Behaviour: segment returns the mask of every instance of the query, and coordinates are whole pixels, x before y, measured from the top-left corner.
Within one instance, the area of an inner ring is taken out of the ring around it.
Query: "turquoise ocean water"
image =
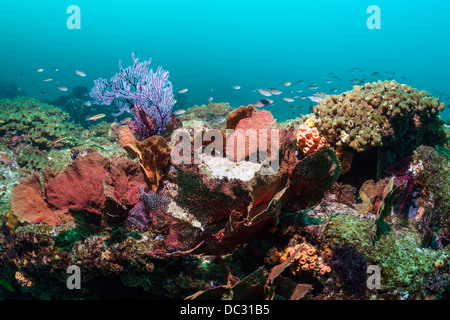
[[[187,106],[206,104],[209,97],[213,97],[213,102],[228,102],[234,107],[254,103],[263,97],[255,88],[278,88],[284,92],[281,96],[272,96],[274,103],[267,107],[280,122],[307,112],[313,102],[300,96],[308,96],[316,92],[339,93],[350,89],[358,82],[390,79],[429,91],[448,105],[450,101],[450,49],[448,17],[450,13],[450,1],[439,0],[421,1],[391,0],[295,1],[217,0],[111,1],[63,0],[31,1],[17,0],[0,2],[0,81],[7,83],[14,81],[27,96],[43,99],[55,99],[64,93],[55,88],[64,85],[70,90],[75,86],[92,87],[94,80],[100,77],[108,79],[118,71],[118,61],[122,59],[124,67],[130,65],[132,51],[141,61],[151,58],[154,70],[160,65],[169,71],[175,92],[186,87]],[[71,14],[66,11],[71,4],[80,7],[80,29],[68,29],[67,22]],[[373,4],[380,8],[380,29],[368,29],[367,21],[371,15],[366,9]],[[282,97],[299,96],[292,102],[285,102]],[[73,70],[83,70],[87,77],[77,76]],[[293,82],[289,87],[282,84],[286,80]],[[312,85],[318,85],[318,90],[307,89]],[[442,116],[448,116],[450,112],[447,107]],[[242,86],[238,91],[232,85]],[[50,77],[53,81],[43,82]],[[305,82],[295,84],[299,79]]]

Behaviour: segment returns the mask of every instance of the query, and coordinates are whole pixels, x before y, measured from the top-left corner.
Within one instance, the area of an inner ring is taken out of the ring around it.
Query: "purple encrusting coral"
[[[141,186],[140,189],[140,194],[138,203],[131,209],[125,222],[126,227],[130,229],[136,229],[142,232],[146,231],[150,226],[156,222],[158,213],[163,213],[166,209],[166,207],[170,200],[170,198],[166,196],[158,194],[152,191],[145,192]]]
[[[133,65],[123,69],[121,61],[119,61],[120,72],[108,80],[100,78],[94,82],[95,86],[91,89],[90,96],[96,104],[109,105],[114,102],[118,106],[120,111],[114,116],[119,116],[125,111],[134,114],[134,123],[131,124],[132,129],[138,137],[144,139],[154,134],[159,134],[163,132],[171,118],[171,111],[175,101],[173,95],[172,84],[168,80],[169,72],[159,67],[155,73],[150,67],[151,60],[142,62],[139,62],[132,53]]]

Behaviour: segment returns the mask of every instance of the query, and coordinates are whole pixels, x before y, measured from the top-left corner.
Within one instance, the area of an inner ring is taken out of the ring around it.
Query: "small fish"
[[[42,68],[40,68],[36,70],[38,73],[39,71],[39,73],[44,71],[44,69]]]
[[[52,145],[53,146],[62,141],[67,139],[67,137],[62,137],[64,138],[61,138],[53,142]]]
[[[271,96],[272,94],[269,90],[263,89],[256,89],[258,92],[265,96]]]
[[[42,88],[41,91],[41,93],[46,93],[47,92],[45,88]]]
[[[298,93],[302,93],[304,91],[301,89],[296,91]]]
[[[180,94],[187,92],[189,90],[186,88],[184,88],[180,90],[177,92]]]
[[[177,110],[173,113],[177,116],[179,116],[185,113],[187,111],[183,109],[178,109],[180,110]]]
[[[290,105],[289,104],[289,108],[295,109],[299,109],[297,107]]]
[[[23,135],[16,135],[18,136],[14,136],[9,140],[11,141],[15,141],[19,140],[23,138]]]
[[[304,80],[299,80],[295,82],[294,85],[301,84],[305,83],[304,82]]]
[[[310,90],[315,90],[319,88],[317,85],[312,85],[308,87]]]
[[[233,85],[232,88],[236,90],[242,89],[241,88],[241,86],[239,85]]]
[[[122,125],[124,125],[133,120],[132,119],[131,117],[127,117],[123,119],[120,121],[121,126]]]
[[[351,81],[356,84],[360,83],[360,80],[358,79],[355,79],[351,80]]]
[[[83,77],[87,76],[85,75],[87,74],[83,71],[79,70],[75,70],[75,73],[80,76]]]
[[[83,106],[89,107],[93,104],[89,101],[88,101],[84,103]]]
[[[58,87],[57,88],[57,89],[64,92],[68,91],[68,88],[64,86],[60,86]]]
[[[296,100],[292,99],[294,98],[286,97],[281,98],[287,102],[293,102]]]
[[[331,80],[326,81],[327,84],[330,84],[334,82]]]
[[[281,83],[283,86],[290,86],[292,83],[289,81],[285,81]]]
[[[95,121],[102,118],[106,116],[105,114],[99,114],[92,116],[85,120],[90,121]]]
[[[308,97],[304,95],[299,98],[303,100],[304,100]]]
[[[311,97],[307,97],[312,101],[315,102],[319,102],[324,99],[322,98],[317,97],[313,96],[309,96]]]
[[[262,107],[267,106],[273,103],[273,100],[269,99],[263,99],[259,100],[259,101],[255,103],[255,107],[261,108]]]
[[[309,97],[308,97],[311,101],[315,102],[319,102],[324,99],[327,94],[324,92],[318,92],[313,95]]]
[[[48,78],[48,79],[43,80],[43,82],[49,82],[54,80],[52,78]]]
[[[5,163],[13,163],[15,162],[6,156],[0,155],[0,161],[4,162]]]
[[[211,102],[213,99],[213,97],[209,97],[207,100],[207,102]]]
[[[227,119],[223,116],[217,116],[213,121],[212,123],[215,124],[221,124],[225,122],[226,120]]]
[[[60,71],[59,70],[59,68],[55,67],[54,70],[56,72]]]
[[[44,216],[41,216],[39,217],[35,220],[32,222],[30,223],[33,224],[38,224],[44,220]]]
[[[274,95],[278,95],[282,94],[282,91],[278,89],[274,88],[270,88],[269,91],[270,93]]]

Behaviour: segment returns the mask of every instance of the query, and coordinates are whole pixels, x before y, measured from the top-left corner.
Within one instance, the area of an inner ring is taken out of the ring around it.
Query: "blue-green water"
[[[94,80],[100,77],[109,78],[118,71],[118,59],[126,66],[132,63],[131,56],[133,51],[140,60],[152,59],[153,69],[162,64],[169,71],[175,92],[183,88],[190,89],[186,94],[188,106],[205,103],[209,96],[216,102],[228,102],[234,107],[255,102],[263,97],[254,88],[277,88],[283,91],[282,95],[272,97],[274,104],[267,107],[280,121],[308,112],[311,100],[298,98],[290,104],[281,97],[312,95],[309,85],[318,84],[318,90],[330,93],[349,90],[354,84],[351,80],[369,81],[391,79],[428,91],[449,105],[450,46],[449,1],[362,0],[322,1],[211,0],[111,1],[62,0],[32,1],[17,0],[0,2],[0,81],[8,83],[11,79],[28,96],[44,99],[54,99],[63,94],[56,86],[67,86],[69,90],[78,85],[92,88]],[[380,7],[381,29],[369,29],[367,8],[372,4]],[[66,21],[72,15],[66,11],[70,5],[77,5],[81,9],[80,21],[81,29],[68,29]],[[86,71],[87,77],[76,76],[74,69]],[[285,79],[294,83],[287,88],[281,84]],[[231,86],[240,85],[241,89],[235,90]],[[303,84],[293,84],[299,80],[305,80]],[[50,77],[54,81],[42,82]],[[442,115],[447,116],[450,112],[446,110]],[[293,110],[289,105],[300,107]]]

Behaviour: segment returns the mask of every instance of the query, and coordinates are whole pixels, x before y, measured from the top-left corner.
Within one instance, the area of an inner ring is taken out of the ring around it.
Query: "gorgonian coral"
[[[95,81],[95,85],[90,92],[90,96],[95,104],[109,105],[114,102],[118,106],[120,111],[115,116],[121,115],[124,111],[134,114],[134,121],[131,125],[138,136],[144,139],[154,134],[159,134],[163,132],[171,118],[171,111],[175,101],[173,97],[172,84],[168,80],[169,72],[164,70],[160,66],[155,73],[149,66],[152,60],[141,62],[132,53],[133,65],[124,69],[120,60],[119,63],[120,72],[113,76],[110,81],[100,78]]]

